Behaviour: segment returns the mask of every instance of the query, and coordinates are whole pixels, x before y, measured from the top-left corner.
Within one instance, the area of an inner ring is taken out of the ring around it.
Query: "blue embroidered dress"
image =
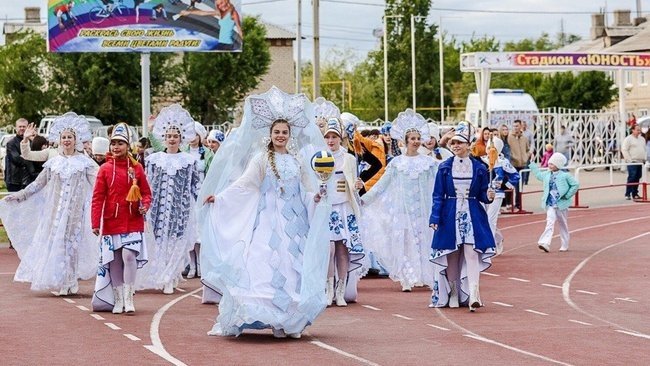
[[[446,272],[448,265],[447,256],[459,249],[461,245],[472,244],[473,249],[479,254],[479,262],[480,272],[485,270],[491,266],[491,257],[495,255],[495,244],[485,209],[482,203],[486,204],[490,203],[487,197],[489,175],[486,166],[474,158],[465,158],[453,157],[440,165],[434,187],[432,211],[429,223],[439,225],[432,242],[434,270],[434,287],[432,295],[432,306],[437,307],[447,306],[450,287]],[[462,261],[459,299],[461,304],[467,303],[469,296],[469,285],[466,275],[466,263]]]
[[[326,308],[325,282],[329,249],[327,245],[327,220],[328,206],[318,215],[318,209],[314,212],[313,194],[307,194],[305,188],[309,186],[307,173],[292,155],[275,153],[275,163],[280,179],[276,177],[269,162],[267,153],[261,153],[253,158],[243,175],[228,188],[216,196],[214,204],[204,206],[201,213],[220,225],[202,225],[204,243],[215,250],[215,255],[202,257],[210,261],[209,272],[204,271],[202,279],[206,284],[223,292],[223,297],[219,304],[219,315],[210,335],[240,335],[243,330],[273,328],[289,334],[300,333]]]

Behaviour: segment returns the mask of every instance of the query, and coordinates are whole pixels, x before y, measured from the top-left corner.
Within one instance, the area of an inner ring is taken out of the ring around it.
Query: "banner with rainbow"
[[[202,52],[240,52],[242,48],[243,31],[241,27],[241,0],[48,0],[48,51],[53,52]]]

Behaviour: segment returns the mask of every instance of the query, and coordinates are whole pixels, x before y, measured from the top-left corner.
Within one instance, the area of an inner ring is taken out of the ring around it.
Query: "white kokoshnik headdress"
[[[49,132],[48,141],[52,143],[59,143],[61,134],[64,132],[72,132],[75,136],[76,143],[74,148],[78,151],[83,151],[83,144],[92,140],[92,135],[89,124],[86,118],[73,112],[68,112],[56,118],[55,118]]]
[[[155,119],[154,122],[153,134],[160,141],[165,141],[165,136],[168,130],[173,129],[177,130],[181,137],[181,145],[187,144],[195,138],[197,133],[195,129],[195,122],[187,110],[183,108],[178,104],[173,104],[163,108]]]
[[[430,140],[430,129],[425,118],[411,109],[408,109],[403,112],[400,112],[397,117],[393,120],[390,132],[391,137],[395,139],[404,141],[406,139],[406,135],[410,132],[415,132],[419,133],[423,142]]]
[[[303,94],[288,94],[274,86],[265,93],[248,97],[245,103],[250,104],[252,116],[251,124],[254,129],[268,129],[276,120],[284,120],[288,122],[292,129],[301,129],[305,127],[312,121],[312,117],[307,114],[305,106],[308,101],[307,97]]]

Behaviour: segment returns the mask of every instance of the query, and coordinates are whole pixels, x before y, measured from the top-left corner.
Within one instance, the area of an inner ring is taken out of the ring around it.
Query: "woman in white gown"
[[[136,288],[141,289],[163,289],[164,294],[172,294],[181,276],[182,271],[189,262],[189,252],[197,241],[196,221],[194,209],[200,182],[196,159],[191,154],[181,151],[181,147],[196,137],[194,121],[187,111],[177,104],[162,109],[154,122],[153,134],[161,141],[165,141],[166,151],[153,153],[146,158],[147,177],[152,191],[152,202],[146,218],[155,238],[155,246],[149,250],[149,262],[143,269],[143,275],[137,277]]]
[[[30,282],[32,290],[38,291],[57,289],[60,295],[76,294],[78,290],[78,280],[94,278],[98,260],[97,239],[92,233],[90,221],[90,201],[98,167],[95,162],[83,154],[83,141],[90,141],[91,137],[88,121],[83,117],[70,112],[56,118],[48,136],[50,142],[60,144],[60,154],[50,159],[44,164],[44,168],[35,181],[22,190],[8,196],[0,202],[0,217],[21,260],[13,280],[20,282]]]
[[[374,187],[362,197],[363,211],[364,238],[369,250],[373,251],[378,257],[380,264],[388,270],[390,278],[401,283],[402,291],[409,292],[412,287],[425,285],[433,287],[433,265],[430,261],[432,252],[431,247],[433,232],[428,226],[431,209],[433,187],[439,163],[434,158],[417,153],[422,141],[429,141],[429,128],[424,118],[409,108],[394,120],[390,133],[392,138],[403,142],[406,147],[405,153],[393,158],[387,167],[385,173]]]
[[[207,286],[221,291],[224,295],[219,304],[219,315],[210,335],[238,336],[246,329],[272,329],[274,336],[299,338],[304,329],[325,309],[325,277],[328,249],[326,236],[328,207],[324,202],[316,205],[321,196],[308,192],[315,190],[314,174],[301,165],[302,159],[294,157],[288,148],[289,142],[295,138],[299,149],[311,143],[322,150],[324,146],[318,129],[314,123],[310,104],[304,95],[289,95],[274,87],[269,92],[246,99],[242,125],[226,141],[215,158],[201,191],[202,202],[206,202],[201,211],[200,227],[202,243],[201,262],[203,266],[202,279]],[[270,130],[271,140],[262,148],[259,143]],[[246,170],[240,173],[248,160]]]

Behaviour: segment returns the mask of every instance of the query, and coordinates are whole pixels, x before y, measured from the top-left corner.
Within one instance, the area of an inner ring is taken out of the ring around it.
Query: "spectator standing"
[[[631,130],[631,134],[626,137],[623,142],[622,149],[623,157],[627,163],[645,163],[647,154],[646,149],[646,141],[641,135],[641,129],[639,125],[634,125]],[[641,198],[638,194],[638,184],[642,175],[643,164],[639,165],[627,165],[628,175],[625,196],[627,200]]]
[[[526,121],[522,121],[521,125],[522,131],[523,136],[528,140],[528,159],[526,163],[527,168],[535,152],[535,148],[534,133],[528,129],[528,125]],[[523,184],[528,184],[528,180],[529,174],[528,172],[524,172],[522,176]]]
[[[527,168],[530,148],[528,139],[523,134],[522,123],[519,119],[513,122],[513,131],[508,135],[507,140],[511,152],[510,160],[511,164],[517,169],[517,173],[526,168]],[[521,199],[519,190],[519,186],[515,186],[516,198],[515,206],[517,209],[521,209]],[[528,175],[528,171],[521,174],[521,179],[525,182],[527,178],[523,177]]]
[[[24,135],[29,123],[25,118],[19,118],[15,123],[16,136],[7,143],[6,150],[4,178],[8,192],[16,192],[22,190],[35,179],[35,175],[33,174],[34,168],[30,162],[21,157],[20,143],[23,141]]]
[[[564,155],[568,163],[572,162],[571,161],[570,151],[574,143],[573,138],[569,132],[567,131],[566,127],[562,125],[560,128],[560,132],[555,138],[555,151]]]
[[[506,124],[502,124],[499,128],[499,134],[497,135],[504,143],[502,154],[506,159],[510,160],[511,155],[511,151],[510,147],[508,143],[509,129],[507,125]]]

